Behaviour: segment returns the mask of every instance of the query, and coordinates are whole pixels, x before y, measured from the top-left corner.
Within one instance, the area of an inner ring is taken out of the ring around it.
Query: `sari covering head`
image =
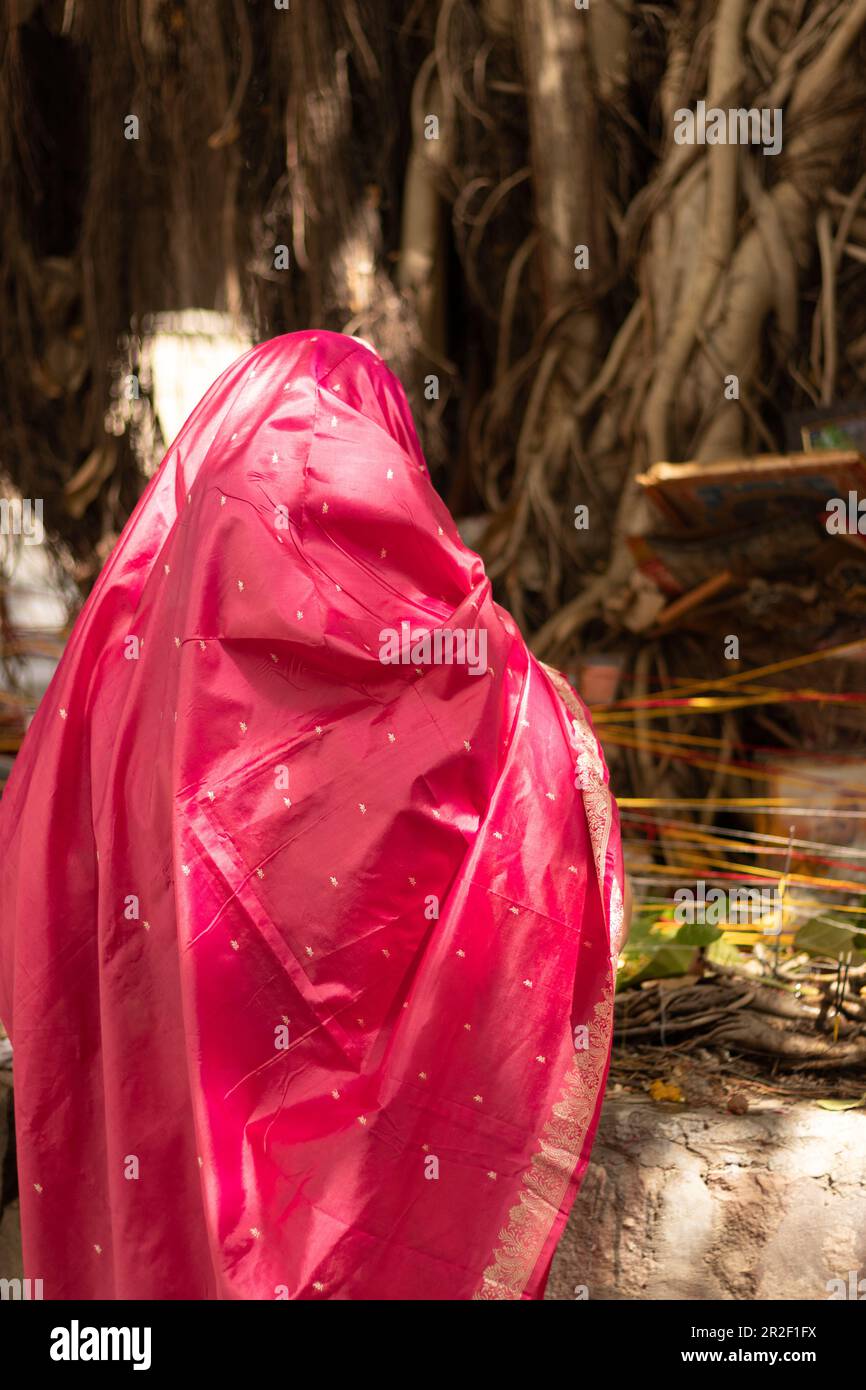
[[[255,347],[218,378],[168,451],[91,594],[22,748],[0,807],[0,1011],[13,1041],[25,1272],[53,1299],[528,1299],[540,1297],[556,1242],[589,1157],[608,1066],[622,877],[618,829],[601,752],[581,705],[570,713],[491,592],[480,558],[466,548],[430,481],[401,386],[372,349],[325,331],[286,335]]]

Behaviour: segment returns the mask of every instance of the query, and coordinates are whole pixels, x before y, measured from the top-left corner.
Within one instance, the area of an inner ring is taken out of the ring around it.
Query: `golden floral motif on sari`
[[[599,887],[606,910],[604,887],[607,844],[612,817],[611,794],[605,778],[605,769],[594,735],[585,719],[578,717],[571,721],[572,732],[571,741],[576,752],[575,775],[575,785],[582,793]]]
[[[576,717],[571,720],[572,729],[571,742],[577,753],[575,775],[575,785],[583,791],[599,786],[606,786],[604,765],[598,747],[597,742],[589,726],[584,719]]]
[[[622,890],[617,879],[614,875],[611,882],[609,914],[610,948],[613,966],[616,971],[624,930],[624,906]]]

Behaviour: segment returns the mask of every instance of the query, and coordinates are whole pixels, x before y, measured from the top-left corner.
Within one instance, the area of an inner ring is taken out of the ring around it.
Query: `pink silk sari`
[[[255,347],[218,378],[170,448],[91,594],[22,748],[0,808],[0,1011],[13,1042],[26,1275],[43,1279],[46,1299],[537,1299],[591,1149],[606,1077],[622,905],[620,836],[601,752],[581,705],[570,713],[492,594],[480,559],[466,548],[429,479],[402,388],[373,350],[325,331],[287,335]],[[464,663],[383,664],[380,633],[409,620],[414,630],[460,629],[486,635],[486,670],[472,675]]]

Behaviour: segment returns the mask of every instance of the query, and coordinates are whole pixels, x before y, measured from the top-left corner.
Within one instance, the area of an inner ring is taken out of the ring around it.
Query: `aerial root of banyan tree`
[[[866,1006],[853,987],[862,979],[862,972],[851,980],[851,988],[840,997],[834,985],[812,993],[817,997],[809,1002],[783,990],[739,975],[734,970],[713,970],[699,982],[681,981],[672,989],[669,981],[618,996],[616,1015],[617,1038],[623,1047],[662,1043],[684,1054],[695,1048],[722,1047],[767,1058],[785,1059],[786,1063],[814,1072],[866,1068]]]
[[[107,439],[104,423],[122,335],[140,335],[146,315],[168,309],[215,308],[246,322],[259,338],[312,323],[371,336],[408,385],[435,474],[454,510],[486,513],[485,557],[500,592],[546,658],[565,665],[597,620],[618,621],[627,610],[631,560],[624,538],[637,510],[635,474],[657,459],[711,459],[783,446],[782,413],[861,392],[866,368],[866,180],[861,113],[866,103],[866,0],[607,0],[582,10],[555,0],[345,0],[282,11],[237,0],[131,0],[103,8],[66,0],[13,0],[0,33],[0,351],[4,357],[0,458],[24,494],[58,496],[86,463],[87,492],[48,520],[91,578],[134,501],[141,482],[129,438]],[[756,145],[676,143],[676,112],[697,105],[783,110],[783,148],[769,157]],[[589,530],[574,529],[575,505],[590,507]],[[127,114],[139,116],[139,140],[123,139]],[[274,269],[275,246],[289,247],[289,268]],[[740,398],[727,400],[723,382],[736,374]]]

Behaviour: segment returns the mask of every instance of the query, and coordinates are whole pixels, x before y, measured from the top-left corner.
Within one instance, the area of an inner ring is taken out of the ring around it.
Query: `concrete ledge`
[[[830,1112],[808,1103],[763,1104],[744,1115],[613,1096],[605,1104],[590,1167],[555,1258],[546,1297],[570,1301],[584,1285],[590,1299],[828,1299],[830,1280],[866,1279],[866,1112]]]

